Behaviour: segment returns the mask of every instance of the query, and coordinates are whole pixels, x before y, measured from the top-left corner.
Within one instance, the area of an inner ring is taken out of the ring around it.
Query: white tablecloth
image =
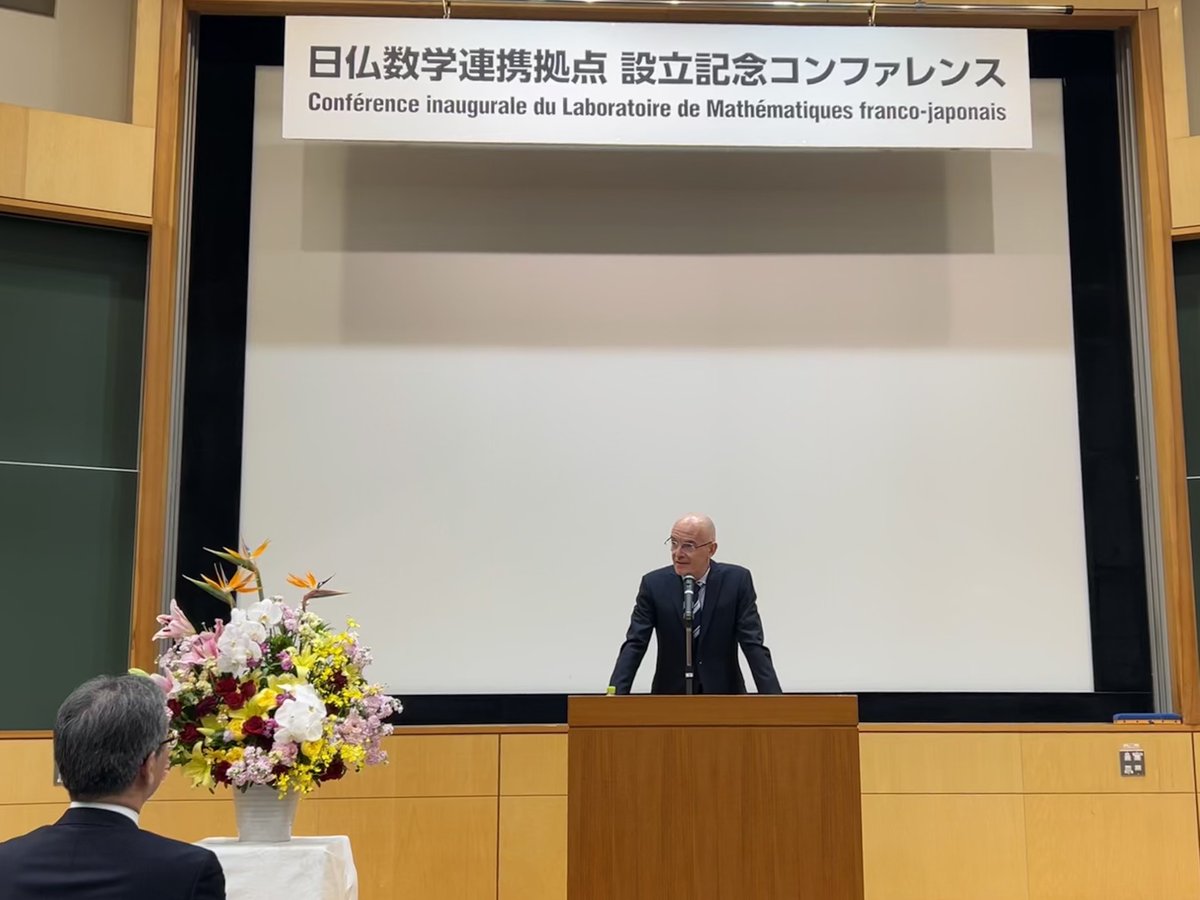
[[[348,836],[295,837],[287,843],[240,842],[234,838],[208,838],[197,844],[211,850],[218,856],[225,874],[227,900],[354,900],[358,900],[357,875]]]

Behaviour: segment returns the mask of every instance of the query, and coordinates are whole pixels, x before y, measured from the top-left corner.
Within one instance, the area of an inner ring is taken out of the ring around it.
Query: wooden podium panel
[[[568,900],[797,900],[863,900],[860,792],[856,697],[747,696],[677,696],[571,697],[569,703]]]

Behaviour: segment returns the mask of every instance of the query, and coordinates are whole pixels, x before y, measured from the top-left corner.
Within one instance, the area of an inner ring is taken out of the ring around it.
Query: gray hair
[[[163,690],[147,677],[135,675],[97,676],[75,689],[59,707],[54,729],[54,756],[63,782],[72,800],[91,801],[119,794],[132,785],[142,764],[162,745],[169,720]]]

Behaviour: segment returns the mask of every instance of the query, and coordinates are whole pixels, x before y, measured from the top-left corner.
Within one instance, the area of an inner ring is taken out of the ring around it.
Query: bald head
[[[684,516],[677,520],[672,528],[672,535],[677,529],[684,528],[700,536],[700,541],[716,541],[715,525],[712,519],[707,515],[691,513]]]
[[[702,578],[708,570],[710,561],[717,549],[715,524],[709,516],[698,514],[690,514],[680,518],[672,527],[670,535],[670,543],[674,568],[677,574],[681,576],[690,575],[698,579]]]

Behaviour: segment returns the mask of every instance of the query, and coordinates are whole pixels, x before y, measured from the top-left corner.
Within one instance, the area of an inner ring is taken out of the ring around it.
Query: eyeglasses
[[[160,741],[154,750],[146,757],[146,762],[155,757],[166,747],[173,749],[178,741],[178,733],[173,729],[169,729],[167,737]]]
[[[714,543],[713,541],[697,544],[690,542],[681,542],[670,536],[663,544],[669,546],[672,551],[681,551],[686,554],[690,554],[699,549]]]

